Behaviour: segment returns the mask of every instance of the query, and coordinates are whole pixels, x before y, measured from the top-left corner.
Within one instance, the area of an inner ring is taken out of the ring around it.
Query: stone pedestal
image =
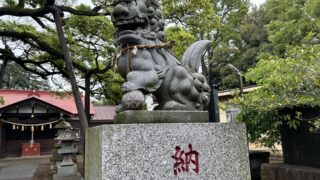
[[[159,124],[155,123],[153,124],[133,124],[105,125],[88,129],[86,134],[85,179],[90,180],[105,180],[148,179],[162,180],[179,179],[238,180],[246,180],[250,179],[250,174],[248,152],[246,131],[244,125],[236,123],[230,124],[208,123],[169,123]],[[187,114],[179,116],[182,120]]]
[[[198,123],[209,122],[208,120],[209,116],[207,111],[153,111],[137,110],[135,111],[130,110],[119,113],[115,116],[114,121],[115,124],[127,124],[148,123]]]

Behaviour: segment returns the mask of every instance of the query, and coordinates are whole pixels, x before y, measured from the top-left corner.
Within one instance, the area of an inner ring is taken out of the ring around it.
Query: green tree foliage
[[[268,22],[265,16],[264,9],[260,8],[253,7],[249,13],[245,17],[243,21],[240,26],[240,32],[239,30],[240,37],[242,44],[233,54],[236,56],[232,59],[230,61],[233,65],[242,71],[245,71],[255,66],[258,60],[258,57],[269,52],[270,47],[270,43],[268,40],[268,32],[265,26]],[[227,69],[226,67],[221,67],[225,69],[221,75],[222,76],[221,83],[223,87],[237,87],[239,83],[236,78],[235,79],[236,74],[231,72],[231,69]],[[246,86],[253,84],[249,81],[245,81],[244,84]]]
[[[268,40],[268,32],[265,26],[268,22],[265,16],[265,11],[261,8],[259,8],[253,7],[251,11],[246,16],[243,22],[240,27],[240,32],[241,40],[242,40],[244,44],[241,50],[242,52],[239,59],[237,64],[240,68],[245,70],[250,68],[254,66],[256,64],[259,54],[263,53],[264,52],[268,52],[268,47],[270,43]]]
[[[7,60],[18,65],[22,68],[45,79],[50,76],[60,74],[64,77],[68,77],[68,73],[65,66],[64,57],[59,42],[51,14],[53,10],[51,6],[53,1],[49,0],[45,1],[27,1],[23,0],[17,1],[6,0],[0,7],[0,16],[5,16],[21,17],[20,19],[14,18],[2,18],[0,21],[0,35],[5,48],[0,48],[0,60]],[[106,82],[111,83],[108,76],[103,76],[103,74],[112,68],[112,59],[115,48],[113,44],[114,30],[110,19],[106,16],[110,14],[99,6],[93,8],[83,5],[72,7],[73,0],[66,0],[64,1],[59,1],[54,5],[58,10],[65,14],[63,21],[63,26],[71,53],[73,65],[79,78],[90,78],[91,95],[95,95],[99,97],[108,97],[108,94],[98,94],[107,91],[99,89],[106,85]],[[84,84],[79,83],[79,87],[85,89]]]
[[[165,29],[165,31],[167,36],[165,37],[168,39],[175,42],[175,44],[177,45],[173,46],[173,50],[178,58],[179,59],[181,59],[186,49],[194,42],[196,38],[192,34],[185,30],[181,27],[169,27]]]
[[[283,123],[288,123],[289,127],[296,128],[299,124],[299,120],[304,114],[298,108],[305,107],[311,108],[318,107],[320,102],[317,96],[319,93],[319,63],[318,59],[320,50],[319,45],[319,18],[320,12],[319,8],[320,4],[320,0],[268,0],[262,7],[249,13],[241,28],[241,36],[245,43],[245,47],[242,56],[248,54],[247,58],[255,60],[261,59],[255,68],[250,69],[245,78],[250,81],[262,87],[261,88],[240,98],[235,101],[241,108],[241,112],[238,117],[240,121],[245,122],[248,128],[249,136],[252,141],[259,140],[267,146],[273,146],[275,142],[279,142],[279,126]]]
[[[269,36],[268,38],[272,45],[271,55],[284,55],[287,45],[299,45],[308,43],[314,44],[319,43],[320,22],[319,18],[320,10],[316,8],[320,6],[320,0],[269,0],[262,7],[265,12],[265,16],[269,22],[266,26],[268,30]]]
[[[249,136],[252,141],[261,140],[261,142],[268,146],[273,146],[275,143],[280,141],[279,134],[279,126],[283,123],[288,123],[289,127],[296,128],[299,124],[299,119],[301,118],[302,112],[296,111],[294,115],[292,115],[292,111],[298,107],[318,107],[320,104],[319,92],[320,94],[320,73],[319,69],[320,63],[319,59],[320,55],[320,45],[304,45],[299,47],[288,47],[286,55],[280,56],[270,56],[269,59],[262,59],[255,68],[251,69],[246,75],[246,79],[252,81],[262,87],[257,90],[238,98],[234,101],[241,107],[241,112],[238,117],[239,120],[247,124]],[[290,114],[285,113],[290,111]]]
[[[75,57],[74,61],[77,61],[77,63],[85,62],[90,68],[105,67],[106,59],[112,59],[112,56],[115,49],[114,44],[113,46],[114,29],[112,24],[108,18],[104,16],[97,16],[89,17],[83,16],[73,15],[64,21],[64,27],[68,40],[71,45],[71,52]],[[90,11],[90,7],[83,5],[78,6],[77,9],[84,11]]]
[[[113,59],[115,49],[114,42],[114,34],[115,34],[113,26],[107,16],[97,16],[89,17],[73,15],[65,21],[64,27],[70,44],[72,54],[74,54],[74,61],[78,63],[83,63],[89,69],[96,69],[96,72],[88,72],[81,75],[84,79],[86,75],[91,73],[92,77],[91,90],[97,99],[101,99],[104,104],[117,104],[122,95],[120,87],[123,82],[123,80],[120,75],[110,70],[110,60]],[[76,8],[86,11],[84,10],[90,11],[87,6],[82,5]]]
[[[121,86],[124,82],[124,80],[119,74],[114,72],[113,70],[110,70],[103,74],[101,74],[95,75],[94,79],[104,79],[104,81],[101,81],[101,87],[97,89],[98,92],[96,96],[97,99],[101,99],[100,103],[104,104],[113,105],[119,104],[122,96],[123,94],[121,90]],[[100,96],[103,95],[102,97]]]
[[[12,63],[8,64],[2,81],[1,88],[8,89],[14,89],[35,90],[40,90],[38,89],[45,90],[49,90],[50,88],[48,81],[42,79],[38,76],[30,72],[24,70],[21,66],[17,66],[16,64]]]
[[[210,61],[211,67],[211,78],[212,82],[220,84],[222,89],[238,86],[237,76],[231,70],[226,67],[227,63],[232,63],[236,61],[243,45],[240,34],[240,26],[244,18],[248,11],[249,5],[249,0],[209,0],[195,1],[173,0],[162,0],[164,15],[170,25],[174,24],[178,27],[183,27],[186,31],[195,36],[197,40],[202,39],[207,39],[212,40],[213,53],[211,53]],[[187,47],[180,45],[178,40],[175,46],[184,47],[178,50],[177,54],[181,54]],[[232,76],[225,77],[230,74]]]
[[[179,0],[162,0],[163,8],[163,13],[166,18],[170,20],[170,22],[183,26],[195,35],[196,35],[200,38],[212,39],[211,36],[211,31],[217,28],[218,18],[215,12],[213,5],[210,0],[203,0],[199,1],[193,0],[189,1]]]

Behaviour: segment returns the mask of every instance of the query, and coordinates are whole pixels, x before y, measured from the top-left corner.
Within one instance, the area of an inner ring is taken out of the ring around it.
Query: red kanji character
[[[193,151],[192,149],[192,145],[190,143],[188,147],[189,148],[189,152],[185,153],[186,159],[186,171],[187,173],[189,169],[189,165],[190,163],[194,164],[195,168],[196,169],[193,169],[197,175],[199,172],[199,153],[197,151]]]
[[[179,172],[180,173],[182,171],[184,172],[186,170],[184,166],[185,165],[185,161],[183,160],[182,156],[184,156],[184,151],[181,151],[181,148],[178,146],[175,148],[176,152],[174,156],[171,157],[176,161],[174,165],[174,175],[177,176]]]
[[[199,171],[199,153],[197,152],[192,150],[192,146],[190,143],[188,147],[190,152],[184,153],[185,152],[180,150],[182,149],[178,146],[175,148],[176,152],[174,156],[171,157],[175,160],[174,167],[174,175],[176,176],[179,174],[177,173],[185,172],[189,172],[189,167],[190,163],[194,164],[195,168],[196,169],[193,169],[198,175]]]

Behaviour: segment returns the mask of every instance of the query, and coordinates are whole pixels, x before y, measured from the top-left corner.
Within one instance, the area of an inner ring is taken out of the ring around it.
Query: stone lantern
[[[77,165],[74,161],[76,158],[76,154],[78,151],[77,142],[80,140],[79,131],[73,129],[71,125],[67,122],[63,120],[61,120],[54,128],[58,129],[57,137],[55,138],[57,150],[57,157],[62,157],[62,161],[57,161],[56,164],[57,174],[54,174],[53,179],[54,180],[62,180],[66,179],[71,180],[78,180],[82,179],[82,178],[77,170]],[[59,158],[55,159],[58,160]]]

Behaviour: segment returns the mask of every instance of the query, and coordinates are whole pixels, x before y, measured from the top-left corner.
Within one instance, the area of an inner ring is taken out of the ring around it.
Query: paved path
[[[16,158],[4,159],[0,160],[0,180],[32,180],[32,178],[39,164],[44,164],[49,163],[49,156],[44,156],[46,157],[25,158]]]

